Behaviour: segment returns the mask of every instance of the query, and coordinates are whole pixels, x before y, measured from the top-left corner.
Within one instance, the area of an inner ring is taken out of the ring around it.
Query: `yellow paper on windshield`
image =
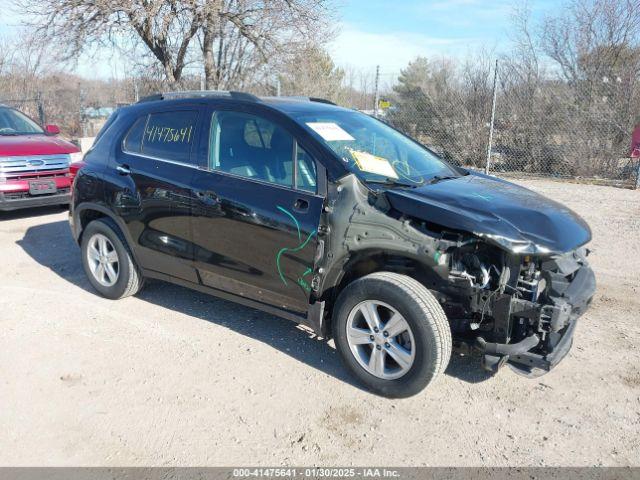
[[[359,169],[365,172],[381,175],[385,177],[397,179],[399,177],[388,160],[382,157],[379,157],[366,152],[354,150],[350,150],[351,155],[353,156]]]

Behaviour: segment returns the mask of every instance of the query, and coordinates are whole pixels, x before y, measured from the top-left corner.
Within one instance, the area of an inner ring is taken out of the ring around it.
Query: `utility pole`
[[[492,152],[492,144],[494,128],[497,91],[498,64],[498,59],[496,59],[494,74],[493,89],[493,95],[491,116],[490,125],[489,137],[488,141],[487,154],[485,169],[485,174],[489,174],[491,154]]]
[[[375,105],[374,103],[374,117],[378,118],[379,108],[379,83],[380,71],[380,67],[378,64],[376,67],[375,83],[374,98]]]
[[[280,97],[281,95],[281,84],[280,77],[278,76],[276,76],[276,96]]]
[[[134,102],[136,102],[136,104],[139,100],[139,90],[137,80],[134,79],[133,85],[134,91]]]
[[[45,114],[44,105],[42,97],[42,94],[39,90],[36,95],[36,101],[39,119],[40,120],[40,124],[44,126],[46,122],[46,118]]]
[[[88,131],[87,118],[85,110],[85,101],[86,97],[84,89],[79,85],[79,120],[80,134],[84,137],[88,137]]]

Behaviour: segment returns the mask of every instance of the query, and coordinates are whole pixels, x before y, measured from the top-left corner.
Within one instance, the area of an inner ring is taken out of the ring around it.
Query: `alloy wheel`
[[[349,314],[346,324],[346,335],[348,344],[353,355],[362,368],[374,376],[387,380],[393,380],[401,377],[409,371],[415,360],[415,343],[413,334],[407,321],[396,309],[385,303],[373,300],[365,300],[354,307]]]
[[[90,270],[95,280],[105,287],[113,286],[117,282],[119,274],[119,258],[116,250],[111,241],[104,234],[96,233],[90,239],[87,244],[87,259]]]

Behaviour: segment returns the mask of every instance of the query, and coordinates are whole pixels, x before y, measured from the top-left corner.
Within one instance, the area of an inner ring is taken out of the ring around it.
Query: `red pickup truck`
[[[69,203],[73,169],[72,163],[81,161],[82,153],[74,144],[57,137],[59,130],[55,125],[47,125],[43,128],[24,114],[12,108],[0,105],[0,211],[14,210],[20,208]]]

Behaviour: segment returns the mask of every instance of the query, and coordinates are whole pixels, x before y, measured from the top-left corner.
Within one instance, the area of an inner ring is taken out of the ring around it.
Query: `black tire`
[[[395,398],[409,397],[421,391],[447,367],[451,354],[452,343],[450,326],[443,310],[429,290],[416,280],[404,275],[388,272],[377,272],[361,278],[348,285],[340,294],[333,309],[332,322],[332,331],[337,349],[346,365],[353,375],[373,392],[386,397]],[[412,364],[404,375],[395,379],[383,379],[372,374],[359,364],[351,350],[347,338],[347,322],[351,311],[367,299],[388,304],[404,317],[412,332],[415,344],[415,356]]]
[[[89,223],[82,235],[81,248],[82,264],[88,278],[93,287],[104,297],[115,300],[136,294],[143,286],[144,280],[139,269],[134,260],[129,247],[122,233],[114,221],[108,218],[100,218]],[[104,235],[112,244],[118,256],[118,278],[112,286],[105,286],[98,281],[90,269],[87,252],[90,241],[97,234]]]

